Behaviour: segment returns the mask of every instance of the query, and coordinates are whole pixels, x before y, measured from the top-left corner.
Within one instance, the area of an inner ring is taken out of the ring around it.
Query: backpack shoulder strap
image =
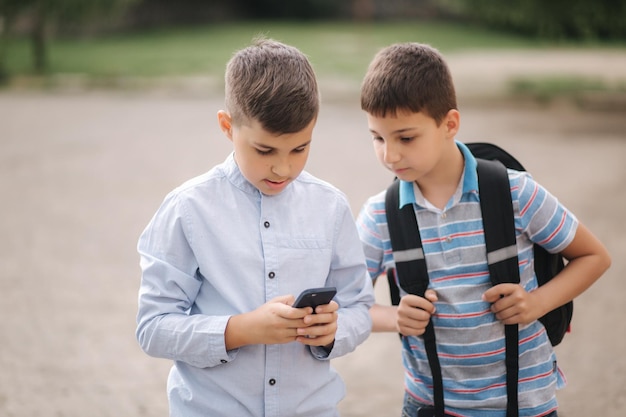
[[[385,204],[386,215],[397,277],[401,287],[408,293],[418,295],[423,297],[428,286],[429,280],[419,229],[412,204],[408,204],[399,209],[399,192],[400,180],[395,180],[387,189]],[[436,345],[434,326],[431,319],[422,335],[433,380],[433,394],[435,409],[435,417],[444,417],[445,410],[442,375]],[[398,291],[393,278],[393,271],[389,270],[388,275],[392,302],[394,297],[394,289]],[[399,301],[399,292],[395,296]]]
[[[572,319],[573,311],[573,300],[549,312],[538,320],[544,325],[551,343],[554,346],[558,345],[568,331]],[[549,281],[563,269],[565,263],[562,254],[552,254],[536,243],[533,245],[534,267],[536,277],[539,285],[543,285]],[[506,151],[493,143],[481,142],[471,142],[465,144],[475,157],[486,160],[496,160],[502,162],[506,167],[519,171],[525,171],[523,165],[514,157]],[[488,235],[499,236],[494,233],[489,233]]]
[[[480,201],[487,254],[492,284],[496,285],[500,283],[519,283],[519,275],[515,229],[514,216],[507,169],[501,162],[477,159],[477,165]]]
[[[400,285],[407,293],[415,294],[423,297],[429,282],[420,234],[414,210],[412,205],[406,205],[399,209],[399,180],[395,180],[388,188],[385,199],[386,216],[392,248],[393,256]]]
[[[513,208],[507,169],[501,162],[477,159],[479,193],[490,278],[494,286],[500,283],[520,283]],[[507,417],[517,417],[519,413],[518,408],[518,374],[519,340],[518,325],[505,325],[506,360],[507,378]]]

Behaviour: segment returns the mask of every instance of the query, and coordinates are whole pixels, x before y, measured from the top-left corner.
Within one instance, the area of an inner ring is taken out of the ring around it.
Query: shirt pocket
[[[296,279],[307,287],[320,287],[325,285],[331,268],[331,250],[332,246],[330,241],[324,239],[301,237],[290,237],[281,240],[279,247],[281,259],[280,260],[280,270],[290,279]]]

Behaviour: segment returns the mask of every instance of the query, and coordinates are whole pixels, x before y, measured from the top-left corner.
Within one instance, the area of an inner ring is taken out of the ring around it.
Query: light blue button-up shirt
[[[328,360],[349,353],[367,338],[372,328],[368,311],[374,301],[372,286],[366,270],[365,259],[347,200],[336,188],[304,172],[281,193],[274,196],[263,195],[243,177],[231,154],[224,163],[178,187],[167,196],[138,241],[142,272],[139,302],[137,336],[142,348],[150,355],[175,361],[167,381],[171,416],[191,417],[302,416],[337,416],[336,405],[344,397],[345,387]],[[251,311],[276,296],[288,294],[297,295],[308,287],[335,286],[338,290],[335,300],[339,305],[336,339],[330,354],[320,347],[309,347],[297,342],[274,345],[249,345],[228,352],[225,347],[224,334],[229,317]]]

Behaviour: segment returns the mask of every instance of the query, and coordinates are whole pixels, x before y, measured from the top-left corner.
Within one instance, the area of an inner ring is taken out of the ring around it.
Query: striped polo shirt
[[[435,329],[438,352],[442,370],[446,412],[462,416],[505,416],[507,398],[506,391],[505,347],[504,327],[490,310],[490,304],[482,301],[481,296],[491,285],[489,275],[479,199],[476,160],[464,144],[456,142],[465,157],[464,173],[455,193],[443,210],[436,208],[425,199],[416,184],[402,181],[400,185],[400,207],[412,203],[418,220],[431,288],[437,292],[436,312],[432,319]],[[545,189],[534,181],[529,173],[508,170],[514,211],[521,285],[529,292],[538,286],[534,271],[532,245],[537,243],[553,253],[562,251],[573,240],[578,223],[576,217]],[[556,357],[542,323],[536,321],[528,325],[519,325],[519,400],[520,416],[539,416],[557,408],[555,389],[565,386],[565,380],[556,363]],[[394,265],[385,211],[385,191],[368,199],[358,216],[357,223],[371,277],[375,279]],[[432,379],[422,337],[403,337],[402,342],[406,391],[420,403],[433,404]]]

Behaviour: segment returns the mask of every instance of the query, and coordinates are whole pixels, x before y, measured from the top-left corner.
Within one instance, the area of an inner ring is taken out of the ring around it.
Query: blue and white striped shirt
[[[465,158],[464,174],[455,193],[443,210],[436,208],[425,199],[416,184],[404,182],[400,184],[400,206],[413,203],[419,225],[431,287],[437,292],[436,313],[432,318],[435,329],[444,385],[446,410],[456,415],[504,416],[507,402],[504,327],[490,310],[490,304],[482,301],[481,296],[492,285],[489,276],[479,200],[476,161],[464,144],[457,143]],[[534,241],[553,253],[561,251],[573,240],[578,223],[577,219],[527,173],[509,170],[509,178],[514,209],[521,285],[529,292],[538,286],[534,271],[532,246]],[[556,365],[556,357],[542,324],[537,320],[529,325],[519,327],[519,398],[520,416],[538,416],[557,408],[555,390],[565,385],[564,377]],[[394,265],[385,211],[385,190],[367,200],[358,217],[357,224],[366,256],[370,276],[375,279]],[[432,379],[422,337],[404,337],[402,345],[406,390],[419,402],[432,405]]]

